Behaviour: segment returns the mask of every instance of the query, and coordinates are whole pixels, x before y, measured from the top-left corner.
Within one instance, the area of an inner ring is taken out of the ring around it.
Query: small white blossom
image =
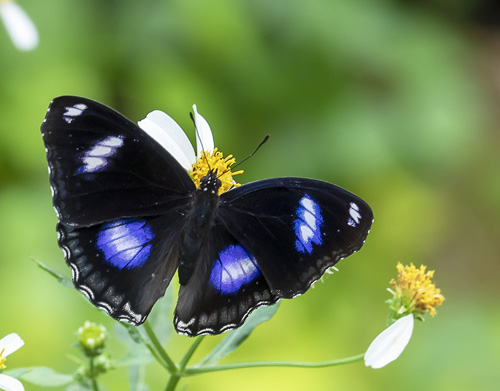
[[[10,376],[0,374],[0,388],[1,390],[10,391],[24,391],[24,387],[20,381]]]
[[[17,350],[24,345],[24,342],[17,333],[13,333],[6,336],[0,340],[0,369],[4,367],[5,358],[9,355]],[[20,381],[12,377],[0,373],[0,389],[7,391],[24,391],[24,387]]]
[[[196,161],[196,156],[190,141],[182,129],[172,118],[162,111],[156,110],[148,114],[146,118],[138,122],[139,127],[166,149],[186,170],[191,170],[193,165]],[[202,145],[205,151],[210,152],[214,150],[214,143],[212,133],[210,127],[205,119],[197,112],[196,105],[193,105],[194,115],[194,120],[197,131],[196,135],[197,143],[197,155],[201,157]]]
[[[414,316],[411,314],[399,319],[377,336],[370,345],[365,354],[365,365],[376,369],[381,368],[398,358],[404,350],[410,340],[413,331],[414,321]]]
[[[201,157],[201,151],[212,152],[214,149],[214,143],[211,129],[208,123],[197,111],[196,105],[193,105],[194,117],[195,126],[197,131],[196,133],[197,149],[197,158]]]
[[[24,51],[29,51],[34,49],[38,45],[39,39],[38,32],[33,22],[23,9],[16,3],[12,1],[0,1],[0,18],[2,19],[8,34],[17,49]]]

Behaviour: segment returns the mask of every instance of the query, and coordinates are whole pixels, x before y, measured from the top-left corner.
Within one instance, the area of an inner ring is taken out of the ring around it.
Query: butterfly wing
[[[181,286],[176,312],[175,324],[178,331],[187,335],[216,334],[241,325],[252,310],[261,305],[269,305],[281,298],[291,298],[303,293],[330,268],[343,258],[360,249],[364,242],[371,226],[373,215],[371,209],[362,199],[339,187],[322,181],[300,178],[277,178],[250,183],[221,194],[217,222],[213,229],[211,242],[206,247],[206,257],[199,260],[197,269],[187,285]]]
[[[159,144],[137,126],[120,114],[108,107],[91,100],[78,97],[65,96],[54,99],[51,103],[41,129],[46,148],[54,206],[60,221],[67,226],[87,226],[124,217],[150,216],[162,213],[185,203],[186,196],[195,189],[193,182],[177,161]]]
[[[178,243],[178,233],[182,228],[182,213],[178,210],[173,210],[165,215],[145,218],[124,218],[88,227],[76,228],[59,223],[57,227],[59,244],[65,254],[67,264],[71,267],[75,287],[86,295],[95,306],[105,311],[115,319],[124,320],[136,325],[143,323],[157,300],[164,295],[165,291],[173,276],[178,265],[179,248]]]
[[[255,259],[246,247],[241,245],[219,220],[213,228],[198,258],[196,269],[186,285],[180,285],[179,296],[175,312],[174,324],[177,331],[181,334],[192,336],[203,334],[218,334],[241,325],[252,309],[264,304],[268,305],[277,301],[278,297],[272,294],[263,276]]]
[[[74,285],[87,296],[93,304],[105,310],[113,317],[136,324],[142,323],[158,298],[162,296],[177,267],[178,257],[178,233],[182,230],[183,220],[195,187],[187,173],[167,151],[137,126],[115,111],[94,101],[77,97],[65,96],[52,100],[41,129],[46,148],[54,206],[59,218],[58,226],[59,244],[65,253],[67,264],[72,268]]]
[[[228,229],[240,243],[248,248],[255,257],[273,293],[284,298],[290,298],[303,293],[328,269],[344,258],[359,250],[362,246],[369,232],[373,219],[373,213],[367,203],[355,195],[339,187],[323,181],[301,178],[276,178],[256,182],[237,188],[226,193],[221,197],[220,210],[220,217]]]

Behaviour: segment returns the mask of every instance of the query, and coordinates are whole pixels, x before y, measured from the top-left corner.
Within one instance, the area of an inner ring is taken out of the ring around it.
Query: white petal
[[[200,157],[202,149],[203,150],[211,153],[214,149],[214,142],[211,129],[208,123],[197,111],[196,105],[193,105],[195,126],[196,128],[197,152],[197,156]]]
[[[411,314],[399,319],[376,337],[369,347],[365,354],[365,365],[376,369],[381,368],[399,357],[409,342],[412,334],[414,323],[414,316]]]
[[[148,114],[146,118],[138,122],[138,124],[144,131],[161,145],[187,170],[192,170],[192,165],[196,160],[194,150],[187,136],[178,124],[169,116],[163,112],[158,110],[156,110]]]
[[[5,25],[7,31],[14,44],[19,50],[28,51],[34,49],[38,44],[39,39],[37,30],[33,22],[21,7],[17,3],[10,1],[0,1],[0,15]]]
[[[5,350],[2,355],[4,358],[17,350],[24,345],[24,342],[19,335],[15,333],[11,333],[0,340],[0,353],[5,347]]]
[[[0,374],[0,388],[1,390],[12,391],[24,391],[24,387],[20,381],[12,377],[6,375]]]

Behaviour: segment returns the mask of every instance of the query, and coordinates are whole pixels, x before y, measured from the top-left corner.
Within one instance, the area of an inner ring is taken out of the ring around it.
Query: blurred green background
[[[311,0],[307,1],[263,0],[246,1],[158,0],[132,1],[20,0],[40,32],[40,45],[31,53],[16,51],[2,27],[0,33],[0,336],[17,331],[27,344],[8,360],[9,368],[45,365],[66,373],[74,370],[75,332],[87,319],[113,328],[113,322],[83,299],[79,293],[60,286],[30,260],[31,256],[69,275],[63,256],[56,243],[56,218],[52,206],[44,148],[39,129],[50,100],[63,94],[81,95],[109,105],[136,122],[155,108],[167,112],[194,138],[194,130],[188,114],[193,103],[212,126],[217,147],[241,161],[269,132],[273,137],[257,155],[244,164],[243,182],[278,176],[306,176],[333,182],[363,197],[374,209],[375,222],[363,250],[338,264],[340,271],[301,297],[283,302],[276,316],[256,330],[249,340],[224,362],[255,360],[327,360],[361,353],[385,326],[388,281],[396,275],[396,262],[422,264],[436,270],[435,279],[446,299],[435,318],[417,323],[412,340],[400,359],[381,370],[368,369],[361,363],[326,369],[249,369],[204,375],[183,381],[187,390],[471,390],[497,390],[500,383],[499,241],[500,183],[499,128],[500,82],[500,8],[496,1]],[[128,390],[127,372],[122,368],[102,377],[107,390]],[[157,364],[147,368],[147,380],[151,390],[162,390],[168,377]],[[186,337],[173,335],[167,349],[177,361],[192,341]],[[206,338],[194,360],[199,359],[220,340],[221,336]],[[118,342],[110,338],[110,354],[117,358],[123,353]],[[27,391],[38,389],[25,383]]]

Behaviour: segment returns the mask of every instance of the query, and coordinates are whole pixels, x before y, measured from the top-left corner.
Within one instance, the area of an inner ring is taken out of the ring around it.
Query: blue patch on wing
[[[141,266],[146,262],[150,255],[152,247],[151,242],[155,236],[151,228],[144,220],[122,219],[103,225],[101,230],[98,235],[96,243],[97,247],[103,254],[106,262],[120,269],[130,269]]]
[[[251,253],[244,247],[240,245],[230,245],[219,252],[219,257],[215,261],[212,267],[210,278],[211,285],[221,294],[233,294],[239,291],[242,286],[251,282],[261,275],[255,259]]]
[[[323,218],[321,214],[321,207],[311,198],[306,194],[299,200],[299,205],[296,210],[296,216],[294,227],[295,234],[297,238],[295,245],[296,250],[302,253],[307,253],[311,254],[313,250],[313,244],[322,245],[321,227],[323,223]]]

